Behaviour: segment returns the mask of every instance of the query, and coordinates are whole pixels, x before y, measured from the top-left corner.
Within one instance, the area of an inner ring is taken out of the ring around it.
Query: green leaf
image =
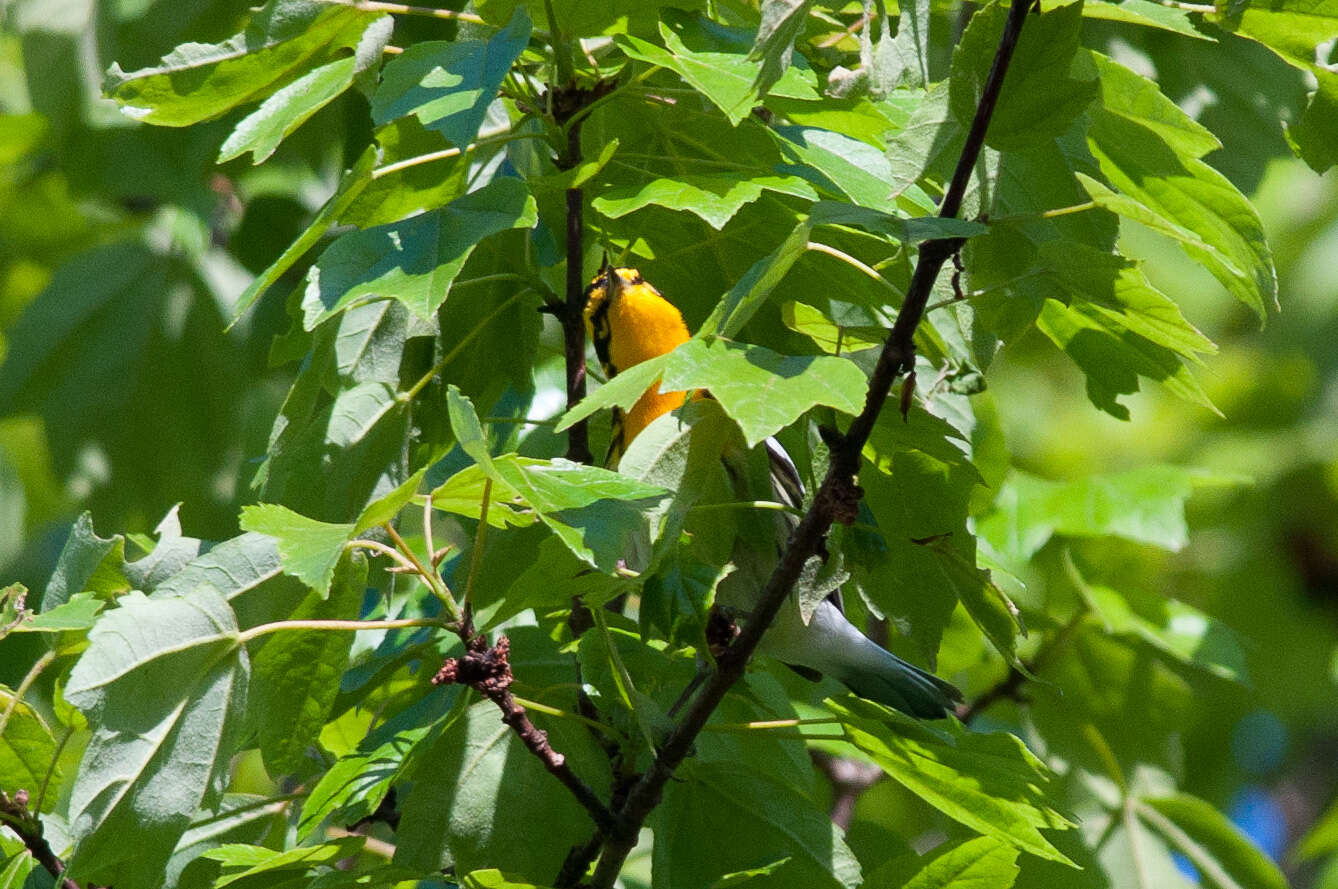
[[[30,632],[55,633],[88,629],[94,624],[96,616],[106,603],[92,593],[79,593],[70,598],[67,602],[39,614],[33,614],[8,631],[17,633]]]
[[[758,310],[794,264],[805,252],[812,226],[808,219],[797,224],[778,247],[765,257],[754,262],[721,299],[698,331],[698,336],[714,333],[727,337],[735,336]]]
[[[1211,41],[1211,37],[1195,28],[1190,17],[1192,13],[1187,10],[1169,7],[1147,0],[1119,0],[1113,3],[1102,0],[1084,0],[1083,15],[1088,18],[1120,22],[1165,30],[1198,40]]]
[[[77,839],[70,874],[80,881],[130,885],[157,885],[168,859],[198,808],[214,804],[220,795],[245,711],[250,668],[230,607],[212,591],[200,590],[187,597],[149,599],[134,591],[119,599],[119,607],[103,615],[90,633],[90,646],[75,665],[65,692],[66,699],[86,715],[93,730],[70,796],[71,826]]]
[[[207,589],[227,600],[237,616],[238,626],[244,629],[282,618],[308,593],[307,585],[284,573],[275,539],[265,534],[245,533],[224,541],[192,560],[179,571],[155,587],[154,597],[188,596],[198,589]]]
[[[703,173],[651,179],[643,184],[619,186],[603,191],[591,204],[595,210],[611,218],[619,218],[651,204],[693,213],[718,231],[745,205],[759,199],[765,190],[815,201],[818,195],[807,182],[795,176],[759,176],[746,179],[734,174],[713,174]]]
[[[922,178],[947,182],[963,145],[969,121],[961,121],[953,114],[949,82],[941,81],[931,84],[905,125],[888,139],[885,157],[882,162],[887,172],[886,177],[879,183],[885,191],[884,200],[892,196],[903,197],[926,212],[936,212],[937,202],[916,185]],[[978,185],[974,180],[967,192],[968,198]]]
[[[760,81],[760,72],[754,58],[740,53],[692,52],[666,24],[660,23],[659,30],[665,45],[664,49],[631,35],[618,35],[614,41],[628,56],[675,72],[716,106],[736,126],[751,113],[753,107],[767,91],[756,88]],[[792,67],[766,87],[778,95],[800,99],[817,99],[816,79],[812,73]]]
[[[1286,889],[1289,881],[1272,861],[1217,809],[1202,799],[1186,794],[1145,799],[1137,803],[1138,815],[1189,859],[1204,878],[1222,889]]]
[[[340,218],[372,181],[371,174],[376,162],[376,151],[370,145],[358,158],[353,167],[344,173],[334,193],[299,237],[245,289],[237,301],[237,306],[231,323],[235,324],[247,310],[321,239],[334,221]]]
[[[130,588],[119,569],[124,560],[124,538],[119,535],[104,539],[98,537],[94,531],[91,513],[85,512],[75,521],[63,546],[42,599],[42,608],[51,610],[69,601],[75,594],[87,590],[102,592],[124,591]]]
[[[523,880],[495,869],[476,870],[465,875],[461,884],[464,889],[546,889],[546,886]]]
[[[1066,749],[1066,758],[1075,766],[1118,783],[1127,780],[1124,776],[1141,765],[1180,768],[1179,738],[1193,710],[1193,692],[1179,671],[1169,668],[1155,650],[1141,642],[1108,634],[1097,620],[1087,619],[1070,633],[1068,644],[1036,672],[1041,681],[1030,685],[1029,713],[1038,733],[1052,749]]]
[[[1015,736],[1001,733],[973,733],[958,725],[935,731],[909,718],[861,700],[849,697],[826,703],[843,722],[847,739],[880,766],[890,777],[952,819],[984,835],[1047,860],[1073,864],[1040,833],[1040,829],[1061,830],[1073,826],[1047,795],[1052,775]]]
[[[1306,862],[1328,855],[1338,849],[1338,801],[1330,804],[1324,813],[1314,821],[1307,831],[1294,845],[1294,853],[1296,860]]]
[[[554,861],[561,861],[570,849],[587,841],[593,827],[584,810],[524,747],[511,729],[500,723],[496,706],[487,700],[474,704],[423,752],[411,786],[401,803],[401,821],[397,834],[395,863],[429,873],[451,863],[462,873],[503,859],[519,879],[552,878]],[[599,769],[603,757],[584,727],[565,721],[543,722],[542,716],[531,714],[549,732],[552,743],[579,772],[586,763],[596,767],[585,778],[599,794],[606,793],[607,765]],[[546,812],[544,830],[532,831],[534,812]],[[512,633],[515,653],[536,641],[531,635],[522,642]],[[517,676],[527,676],[524,666],[514,665]],[[570,658],[561,660],[569,672]],[[554,649],[548,656],[561,659]]]
[[[192,825],[182,837],[168,864],[165,889],[176,889],[180,885],[189,887],[198,884],[191,881],[190,875],[182,876],[188,867],[199,859],[202,853],[225,843],[260,843],[283,819],[289,805],[285,799],[273,800],[250,794],[231,793],[224,796],[217,811],[199,813]],[[213,864],[205,865],[212,870]]]
[[[356,535],[391,522],[401,510],[411,502],[417,494],[418,488],[431,466],[424,466],[390,492],[367,505],[359,516],[354,526]]]
[[[1223,478],[1186,468],[1154,464],[1122,472],[1097,475],[1068,482],[1058,482],[1015,471],[1000,490],[993,511],[976,522],[977,533],[1015,568],[1021,567],[1056,534],[1081,537],[1114,536],[1176,552],[1186,545],[1188,534],[1183,505],[1197,486],[1223,483]]]
[[[862,206],[831,201],[823,201],[814,205],[810,214],[810,222],[813,226],[826,225],[843,225],[856,226],[872,233],[885,234],[902,243],[912,243],[937,238],[968,238],[985,233],[989,229],[980,222],[935,216],[908,218]]]
[[[630,408],[651,385],[656,381],[674,353],[673,352],[642,362],[619,373],[564,414],[555,427],[555,432],[562,432],[581,420],[601,411],[617,406],[625,409]],[[685,348],[688,344],[683,344],[679,349]]]
[[[1318,172],[1323,172],[1338,159],[1334,146],[1333,110],[1338,103],[1338,77],[1332,67],[1330,42],[1338,35],[1338,11],[1331,2],[1305,2],[1301,0],[1286,0],[1269,5],[1235,4],[1226,6],[1207,16],[1210,21],[1226,30],[1262,43],[1290,65],[1314,75],[1318,82],[1318,89],[1313,93],[1298,125],[1288,130],[1288,136],[1296,142],[1300,156]]]
[[[1116,322],[1133,333],[1192,360],[1198,352],[1216,352],[1216,346],[1185,319],[1177,305],[1147,280],[1139,264],[1117,255],[1094,249],[1084,244],[1066,241],[1051,241],[1041,245],[1037,254],[1047,272],[1055,277],[1073,301],[1089,306],[1097,313]]]
[[[847,359],[829,356],[784,356],[763,347],[712,338],[693,340],[673,352],[662,376],[661,391],[689,391],[706,388],[739,425],[750,448],[791,423],[814,405],[826,405],[853,416],[862,409],[866,381],[860,369]]]
[[[786,855],[789,861],[766,880],[766,885],[781,887],[854,887],[860,884],[860,865],[841,838],[841,832],[813,800],[767,772],[751,768],[747,762],[699,762],[692,759],[681,768],[681,779],[666,788],[664,801],[650,817],[656,840],[652,858],[653,886],[706,886],[727,874],[769,864]]]
[[[103,93],[116,100],[125,114],[147,123],[181,127],[214,118],[240,105],[260,99],[358,44],[366,30],[383,15],[346,5],[332,5],[311,0],[270,0],[252,19],[244,31],[219,44],[184,43],[162,59],[159,66],[126,73],[114,62],[103,83]]]
[[[266,640],[253,659],[254,680],[250,711],[259,730],[260,748],[267,771],[273,776],[300,772],[308,757],[307,749],[326,722],[348,662],[354,634],[345,631],[299,630],[276,633]],[[294,620],[317,619],[356,620],[366,587],[366,560],[346,557],[339,562],[329,593],[314,593],[289,615]]]
[[[891,184],[893,170],[883,152],[862,141],[831,131],[814,127],[779,126],[772,129],[776,143],[787,162],[794,165],[789,171],[805,175],[818,185],[861,206],[892,212],[896,209]]]
[[[674,388],[707,388],[739,424],[750,447],[790,424],[813,405],[828,405],[853,416],[862,408],[865,379],[854,364],[844,359],[821,356],[781,356],[761,347],[713,340],[708,343],[699,362],[680,370],[672,362],[665,374],[665,385]]]
[[[1083,594],[1110,632],[1126,634],[1141,638],[1174,660],[1229,680],[1248,683],[1245,652],[1235,632],[1228,626],[1199,610],[1176,599],[1150,594],[1135,595],[1123,594],[1104,586],[1093,585],[1083,588]]]
[[[203,857],[220,862],[223,866],[223,874],[212,884],[219,889],[260,874],[268,874],[270,880],[278,879],[286,872],[305,873],[319,867],[330,867],[342,859],[351,857],[360,851],[365,841],[362,836],[346,836],[319,845],[298,847],[279,852],[260,846],[236,844],[224,845],[204,853]]]
[[[943,463],[971,468],[968,459],[970,444],[960,431],[946,420],[931,414],[918,404],[912,404],[904,416],[894,412],[882,412],[872,431],[864,451],[865,458],[874,466],[885,473],[892,474],[895,455],[903,451],[916,450]]]
[[[221,164],[248,151],[252,152],[252,164],[259,164],[270,156],[281,142],[316,112],[338,96],[353,83],[357,61],[354,57],[345,57],[315,68],[272,95],[254,112],[241,121],[220,148],[216,162]]]
[[[1100,76],[1100,101],[1093,106],[1088,143],[1106,178],[1115,189],[1141,203],[1176,226],[1189,230],[1213,249],[1205,250],[1182,238],[1180,247],[1192,258],[1202,263],[1234,297],[1249,307],[1264,321],[1267,303],[1276,306],[1277,288],[1276,271],[1257,211],[1227,179],[1197,157],[1216,146],[1216,140],[1160,94],[1155,85],[1122,66],[1093,53]]]
[[[1018,610],[1004,592],[991,581],[989,571],[978,568],[975,563],[956,550],[949,541],[938,540],[928,545],[939,557],[939,573],[934,576],[942,576],[946,588],[952,591],[967,613],[1006,662],[1017,668],[1026,669],[1016,654],[1016,637],[1019,632],[1026,635]]]
[[[988,835],[961,841],[944,843],[923,858],[894,859],[871,875],[864,885],[865,889],[986,889],[1010,889],[1019,873],[1017,849]],[[906,872],[923,862],[917,871]]]
[[[348,824],[356,822],[374,812],[386,795],[411,749],[430,731],[428,725],[395,733],[380,743],[364,743],[355,751],[339,758],[321,777],[302,804],[297,826],[297,841],[303,842],[326,823]]]
[[[787,327],[808,337],[828,354],[855,352],[879,346],[884,342],[887,332],[885,328],[872,325],[857,325],[839,324],[830,319],[820,310],[803,302],[789,301],[781,305],[781,317]]]
[[[453,146],[463,149],[475,139],[502,82],[528,42],[531,26],[524,8],[518,6],[508,25],[489,40],[432,41],[415,43],[385,66],[380,85],[372,99],[372,119],[378,126],[411,114],[417,117],[423,126],[440,133]]]
[[[681,547],[670,547],[666,555],[643,585],[638,619],[645,634],[657,633],[658,637],[693,644],[704,641],[709,609],[714,602],[716,590],[721,582],[733,569],[728,565],[718,567],[695,559]]]
[[[428,320],[447,297],[450,286],[480,240],[510,228],[531,228],[537,221],[537,206],[521,181],[503,177],[438,209],[406,220],[343,235],[324,251],[308,273],[308,283],[303,300],[304,326],[309,330],[348,307],[370,300],[391,298],[403,303],[418,316]]]
[[[1085,110],[1097,93],[1097,74],[1087,56],[1078,50],[1083,4],[1072,2],[1028,17],[1007,72],[1007,79],[991,117],[986,139],[988,145],[1007,152],[1027,148],[1057,137]],[[991,3],[974,15],[953,56],[951,84],[951,107],[956,118],[963,122],[972,121],[1008,14],[1007,6]]]
[[[776,83],[782,79],[790,66],[794,43],[803,32],[809,12],[813,5],[813,0],[764,0],[761,4],[761,18],[755,41],[749,57],[762,63],[754,85],[758,96],[765,96]]]
[[[602,571],[611,572],[644,528],[642,513],[654,507],[669,492],[599,467],[585,466],[561,459],[551,461],[520,457],[513,453],[491,458],[483,429],[470,401],[452,386],[448,393],[448,408],[456,437],[463,450],[476,461],[477,471],[494,482],[490,523],[497,524],[491,513],[499,511],[501,521],[510,521],[511,514],[532,511],[579,558]],[[482,492],[475,474],[465,469],[431,494],[436,507],[478,517]]]
[[[644,528],[643,513],[656,505],[669,493],[658,486],[645,484],[600,467],[585,466],[560,459],[541,460],[505,455],[494,460],[495,478],[494,499],[518,498],[519,505],[529,506],[577,557],[605,573],[613,572]]]
[[[493,466],[486,435],[471,400],[461,394],[457,386],[451,385],[448,389],[447,399],[448,409],[452,430],[461,449],[491,477]]]
[[[1338,126],[1334,125],[1338,117],[1338,75],[1326,68],[1314,71],[1319,88],[1311,95],[1309,103],[1295,125],[1288,128],[1287,135],[1296,147],[1300,156],[1317,172],[1324,172],[1338,161]]]
[[[305,583],[323,598],[328,594],[336,566],[355,530],[353,524],[335,524],[315,521],[277,504],[256,504],[243,507],[240,523],[242,529],[268,535],[276,540],[284,571]]]
[[[1239,273],[1230,258],[1199,238],[1195,233],[1168,219],[1136,200],[1112,190],[1097,180],[1078,171],[1075,176],[1095,204],[1107,210],[1134,221],[1196,249],[1216,253],[1219,261]]]
[[[979,474],[958,456],[946,463],[918,450],[901,450],[894,439],[881,434],[866,452],[877,471],[861,473],[860,482],[885,543],[885,551],[873,553],[861,564],[850,566],[860,577],[862,591],[877,612],[886,616],[915,642],[922,655],[933,665],[942,635],[951,618],[959,594],[978,605],[977,614],[993,632],[992,641],[1012,640],[1011,621],[988,621],[988,615],[997,615],[999,602],[984,584],[984,580],[975,570],[977,545],[966,524],[972,490],[979,484]],[[895,426],[900,420],[891,416],[886,424]],[[890,451],[872,450],[876,447],[892,447]]]
[[[311,389],[304,390],[301,376],[276,420],[274,440],[270,444],[268,460],[261,470],[260,498],[322,521],[353,522],[370,503],[391,492],[406,480],[401,461],[408,417],[407,403],[399,398],[394,387],[382,382],[362,383],[338,392],[333,400],[316,410],[319,379],[305,381]]]
[[[0,685],[0,715],[9,715],[0,734],[0,790],[11,796],[21,790],[27,790],[35,800],[57,755],[57,743],[52,731],[34,709],[25,702],[14,700],[14,691]],[[56,800],[47,798],[43,803],[48,807]]]
[[[1130,330],[1107,314],[1082,306],[1066,306],[1055,299],[1046,299],[1036,323],[1037,328],[1068,355],[1087,377],[1087,396],[1096,407],[1121,420],[1129,419],[1129,409],[1117,397],[1139,391],[1139,377],[1145,377],[1159,383],[1176,396],[1216,412],[1215,407],[1176,353]]]

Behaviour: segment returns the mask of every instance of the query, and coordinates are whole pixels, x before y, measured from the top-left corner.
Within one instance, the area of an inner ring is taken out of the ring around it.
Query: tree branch
[[[665,784],[691,750],[698,735],[730,687],[743,675],[746,665],[792,589],[808,557],[819,553],[833,521],[854,522],[861,492],[855,482],[863,449],[897,376],[913,367],[914,354],[913,335],[923,316],[932,287],[944,262],[958,251],[964,240],[944,237],[922,243],[910,288],[869,381],[864,408],[843,436],[834,436],[830,467],[810,507],[791,534],[784,553],[767,582],[750,620],[732,644],[717,658],[716,672],[711,676],[616,813],[615,829],[607,836],[592,882],[593,889],[608,889],[613,885],[647,817],[660,801]],[[1028,1],[1014,0],[978,107],[938,216],[956,217],[984,141],[985,134],[1027,13]]]
[[[599,830],[607,834],[614,826],[614,817],[595,792],[577,776],[567,763],[564,755],[553,749],[545,732],[534,725],[509,690],[514,679],[509,662],[509,639],[502,635],[491,648],[482,635],[472,635],[466,642],[467,652],[463,657],[447,659],[432,680],[435,685],[456,683],[468,685],[493,702],[501,710],[503,723],[513,730],[525,746],[576,798],[587,811]]]
[[[566,375],[567,409],[573,408],[586,394],[583,251],[584,222],[583,217],[584,194],[580,186],[566,189],[566,291],[564,301],[547,307],[562,324]],[[560,170],[571,170],[578,166],[582,159],[580,139],[583,111],[614,88],[613,82],[601,81],[589,89],[571,86],[550,88],[550,105],[555,122],[565,128],[566,144],[556,162]],[[567,460],[589,464],[594,460],[588,444],[588,425],[584,420],[576,422],[568,431]]]
[[[72,879],[62,876],[66,870],[63,862],[56,856],[44,836],[44,828],[36,814],[28,811],[28,794],[26,790],[18,790],[12,798],[0,791],[0,821],[8,826],[21,840],[32,856],[52,877],[60,880],[60,889],[80,889]]]

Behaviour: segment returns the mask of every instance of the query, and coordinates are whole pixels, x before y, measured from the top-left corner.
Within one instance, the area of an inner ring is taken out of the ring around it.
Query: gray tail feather
[[[857,669],[836,671],[831,674],[862,698],[884,704],[914,717],[926,719],[942,719],[955,710],[955,704],[963,700],[961,692],[953,685],[885,651],[886,660],[879,670]]]

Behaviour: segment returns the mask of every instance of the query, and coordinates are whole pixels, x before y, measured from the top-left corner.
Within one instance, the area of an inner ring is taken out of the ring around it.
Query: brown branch
[[[849,829],[859,796],[881,781],[884,775],[883,770],[877,765],[853,758],[836,756],[818,751],[811,751],[810,756],[813,761],[826,775],[833,786],[834,794],[830,814],[831,821],[844,831]]]
[[[563,330],[564,351],[567,391],[567,410],[571,409],[586,396],[586,387],[583,258],[583,190],[579,187],[566,189],[566,298],[560,318]],[[583,420],[574,424],[568,431],[567,459],[586,464],[594,462],[588,439],[588,423]],[[569,151],[575,152],[575,159],[579,161],[579,139],[580,125],[576,122],[569,131],[570,141]]]
[[[19,790],[11,797],[0,790],[0,822],[8,826],[21,840],[32,856],[52,877],[60,880],[60,889],[79,889],[77,883],[68,877],[63,877],[65,867],[62,861],[57,857],[44,836],[44,826],[36,814],[27,809],[29,798],[27,790]]]
[[[956,715],[961,722],[969,724],[985,710],[1000,700],[1025,701],[1025,686],[1036,674],[1044,668],[1082,624],[1087,612],[1086,608],[1080,608],[1050,637],[1039,646],[1033,656],[1021,666],[1011,665],[1008,672],[1004,677],[973,700],[958,707]]]
[[[855,482],[864,446],[897,377],[914,366],[913,334],[922,318],[933,285],[944,263],[962,247],[961,238],[940,238],[921,244],[917,265],[907,295],[869,381],[865,405],[844,436],[836,436],[829,470],[806,513],[792,532],[784,552],[761,593],[757,608],[734,642],[717,658],[716,670],[661,747],[653,763],[632,788],[623,804],[617,808],[615,829],[608,835],[591,884],[596,889],[609,889],[615,881],[647,817],[660,801],[665,785],[692,748],[696,738],[730,687],[742,676],[747,663],[795,584],[808,557],[821,553],[826,535],[834,521],[853,522],[861,492]],[[956,217],[984,141],[985,134],[1025,19],[1028,3],[1014,0],[978,107],[938,216]]]
[[[566,299],[545,308],[557,317],[562,326],[566,377],[567,410],[573,408],[586,394],[583,247],[584,225],[583,215],[584,191],[578,186],[566,189]],[[550,87],[547,105],[551,108],[554,121],[566,129],[566,145],[555,163],[560,170],[575,169],[582,161],[580,137],[583,112],[593,103],[613,90],[614,81],[600,81],[591,88],[571,87]],[[572,425],[568,432],[567,460],[589,464],[594,460],[588,444],[588,423],[583,420]]]
[[[485,637],[476,634],[466,642],[468,650],[463,657],[447,659],[432,680],[433,684],[462,684],[470,686],[497,705],[502,714],[502,722],[512,729],[525,746],[578,800],[601,831],[607,833],[614,824],[613,815],[596,794],[567,764],[565,756],[552,748],[546,733],[531,722],[526,712],[509,691],[514,678],[509,662],[509,639],[501,635],[494,646],[489,647]]]
[[[579,884],[598,854],[604,839],[604,834],[597,830],[587,842],[572,849],[567,856],[553,884],[556,889],[568,889]]]
[[[971,701],[960,705],[955,713],[957,717],[963,724],[969,724],[985,710],[1000,700],[1022,700],[1022,690],[1027,680],[1027,676],[1015,666],[1010,668],[1007,674],[1004,678]]]

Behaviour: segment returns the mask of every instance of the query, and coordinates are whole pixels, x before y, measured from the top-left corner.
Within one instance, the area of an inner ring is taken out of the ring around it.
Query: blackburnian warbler
[[[888,652],[859,631],[842,613],[836,593],[819,603],[806,623],[793,595],[764,637],[760,651],[795,667],[830,675],[859,695],[920,718],[943,718],[962,697],[954,686]],[[634,269],[605,267],[587,288],[586,322],[599,359],[609,378],[643,361],[665,354],[690,338],[680,312]],[[759,540],[758,534],[739,535],[734,554],[735,571],[720,584],[718,600],[746,614],[753,605],[796,519],[789,513],[775,526],[774,543],[742,549],[744,539]],[[615,411],[607,466],[616,467],[630,443],[655,419],[686,404],[688,392],[661,392],[656,382],[625,412]],[[803,485],[792,459],[774,438],[764,442],[770,466],[770,495],[778,502],[796,511],[802,508]],[[746,485],[747,471],[727,465],[728,473],[736,486]],[[747,491],[736,491],[742,500],[751,500]]]

